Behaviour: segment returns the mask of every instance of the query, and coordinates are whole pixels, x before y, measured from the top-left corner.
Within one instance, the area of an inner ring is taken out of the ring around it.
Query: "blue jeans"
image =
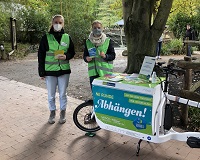
[[[45,77],[46,81],[46,84],[48,92],[48,103],[49,109],[50,111],[55,110],[56,110],[55,97],[56,91],[57,85],[58,87],[59,96],[60,106],[60,110],[66,110],[67,100],[67,94],[66,90],[68,86],[69,80],[69,76],[71,75],[67,74],[65,74],[63,75],[58,77],[52,76],[47,76]]]

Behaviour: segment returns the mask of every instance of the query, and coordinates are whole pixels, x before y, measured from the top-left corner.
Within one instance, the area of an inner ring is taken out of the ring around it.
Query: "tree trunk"
[[[134,36],[129,36],[126,38],[127,42],[128,54],[128,60],[127,67],[125,71],[127,73],[138,73],[141,67],[143,60],[146,54],[147,55],[155,56],[154,52],[155,54],[156,42],[151,36],[148,32],[143,31],[143,33],[136,35],[138,36],[132,37]]]
[[[174,0],[161,0],[159,8],[153,23],[151,22],[152,20],[152,14],[155,8],[155,4],[157,0],[122,0],[123,4],[124,29],[127,43],[128,56],[128,60],[127,67],[125,71],[127,73],[138,73],[142,64],[145,55],[146,56],[156,56],[156,55],[155,51],[158,40],[160,37],[165,27],[166,22],[169,15],[170,10],[172,6],[172,1]]]

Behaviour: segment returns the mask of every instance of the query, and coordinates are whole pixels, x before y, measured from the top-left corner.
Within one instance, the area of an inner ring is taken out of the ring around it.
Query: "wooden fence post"
[[[188,53],[188,42],[187,42],[185,43],[186,51],[187,52],[185,52],[187,57]],[[188,38],[187,36],[185,40],[189,41],[187,40],[189,40],[189,36]]]
[[[186,73],[184,75],[184,90],[190,90],[190,88],[192,84],[192,69],[186,69]],[[188,105],[183,105],[185,104],[181,105],[181,121],[182,125],[186,126],[188,123],[188,109],[189,109]],[[191,58],[187,57],[185,57],[184,60],[187,61],[191,62],[192,60]]]
[[[170,59],[175,65],[185,70],[186,71],[184,75],[184,85],[181,91],[180,92],[180,97],[181,97],[195,101],[199,101],[200,99],[200,94],[195,92],[199,87],[200,83],[200,81],[193,84],[192,83],[192,70],[200,70],[200,59],[198,59],[195,57],[190,57],[186,56],[185,55],[184,60],[174,60]],[[180,104],[180,123],[184,126],[188,125],[188,112],[189,108],[188,105],[186,105]],[[199,44],[199,41],[198,43],[195,44]]]

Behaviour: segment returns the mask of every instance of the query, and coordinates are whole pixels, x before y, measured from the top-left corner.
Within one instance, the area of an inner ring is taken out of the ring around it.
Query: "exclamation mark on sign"
[[[145,116],[147,109],[148,108],[144,108],[144,115],[141,117],[145,117]]]

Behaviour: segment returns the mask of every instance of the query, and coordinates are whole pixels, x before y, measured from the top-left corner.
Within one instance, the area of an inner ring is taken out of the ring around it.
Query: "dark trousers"
[[[187,56],[190,56],[191,58],[191,46],[189,44],[187,49],[188,51],[187,52]]]
[[[94,79],[99,77],[101,76],[97,75],[95,76],[91,76],[90,79],[90,85],[92,91],[92,83]]]
[[[158,42],[156,49],[156,55],[159,56],[160,56],[162,44],[162,40],[161,42]]]
[[[90,87],[91,87],[91,91],[92,91],[92,83],[95,78],[101,77],[98,75],[97,76],[92,76],[88,78],[90,79]],[[89,101],[91,101],[90,99]],[[92,96],[93,97],[93,96]],[[93,98],[92,98],[93,99]],[[93,102],[93,101],[92,101]]]

